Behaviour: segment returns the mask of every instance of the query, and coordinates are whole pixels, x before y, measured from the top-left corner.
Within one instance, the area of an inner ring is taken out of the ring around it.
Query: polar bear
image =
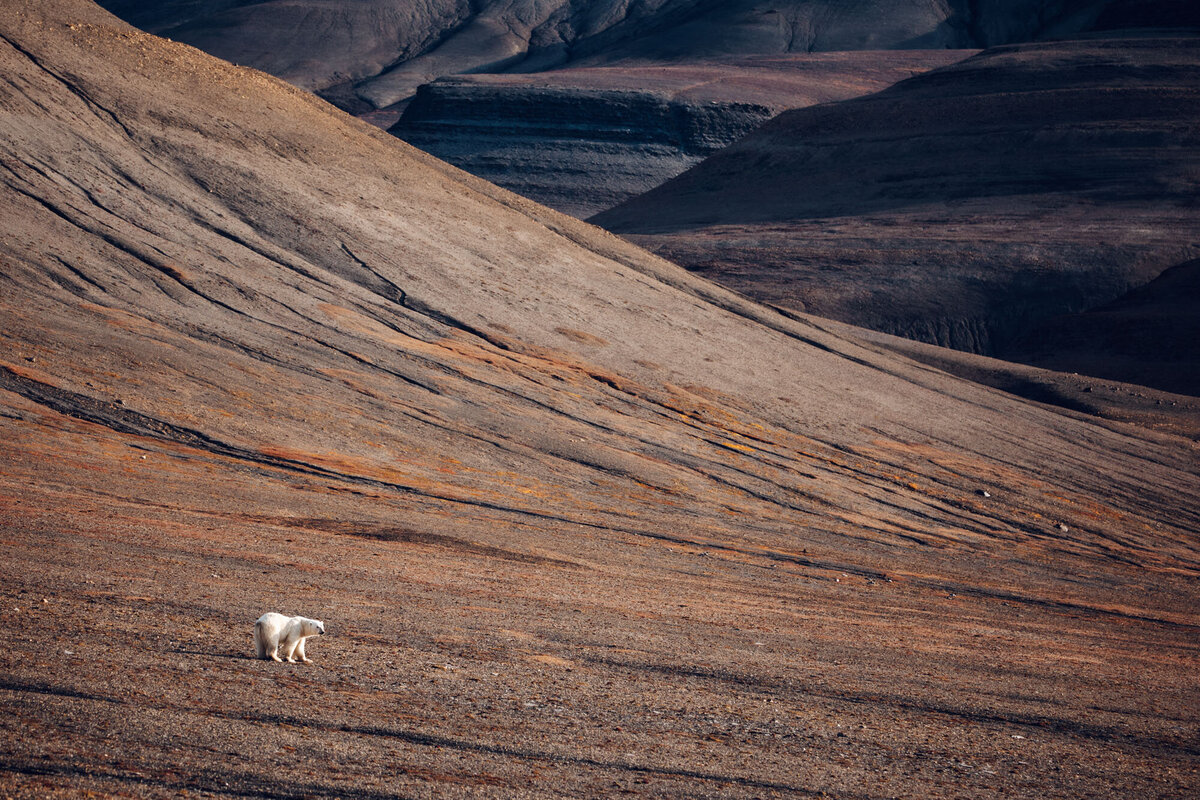
[[[267,612],[255,622],[254,635],[257,658],[284,661],[279,656],[280,648],[288,662],[294,663],[297,655],[302,663],[312,663],[305,655],[304,642],[306,638],[325,634],[325,628],[321,621],[298,616],[290,617],[274,612]]]

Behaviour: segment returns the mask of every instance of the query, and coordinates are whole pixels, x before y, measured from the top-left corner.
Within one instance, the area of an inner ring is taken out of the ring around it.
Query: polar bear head
[[[301,618],[300,625],[302,635],[306,637],[310,636],[325,635],[325,630],[323,621],[305,618]]]

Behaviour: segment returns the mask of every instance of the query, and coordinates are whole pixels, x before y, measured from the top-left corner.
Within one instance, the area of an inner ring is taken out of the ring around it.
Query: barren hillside
[[[922,366],[806,318],[789,319],[714,286],[603,232],[465,175],[275,79],[131,29],[84,0],[6,4],[0,19],[0,610],[7,634],[0,656],[0,791],[9,796],[425,797],[696,796],[994,797],[1187,796],[1197,787],[1197,453],[1190,441],[1044,408]],[[251,625],[267,609],[323,619],[329,634],[310,646],[311,666],[252,660]]]

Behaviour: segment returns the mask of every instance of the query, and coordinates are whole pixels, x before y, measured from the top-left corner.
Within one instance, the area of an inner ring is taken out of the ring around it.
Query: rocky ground
[[[122,493],[69,492],[6,482],[3,557],[5,648],[0,661],[5,746],[0,754],[0,791],[10,796],[401,797],[1189,797],[1197,787],[1195,622],[1191,594],[1174,595],[1172,574],[1108,561],[1073,566],[1068,577],[1079,585],[1110,584],[1100,606],[1079,604],[1074,593],[1025,595],[1022,587],[989,592],[903,568],[883,575],[843,566],[757,556],[681,534],[674,543],[452,512],[427,535],[394,524],[426,528],[403,504],[329,497],[318,519],[292,517],[294,486],[248,496],[201,473],[165,475],[159,453],[142,461],[125,443],[107,443],[131,453],[130,468],[223,495],[200,512],[177,501],[154,507]],[[322,615],[330,633],[310,646],[311,666],[254,661],[250,636],[253,619],[266,607]],[[246,513],[269,500],[287,512],[274,517]],[[508,539],[520,550],[480,544]]]
[[[1180,436],[1060,411],[958,378],[803,316],[788,317],[699,279],[612,236],[455,170],[279,81],[129,29],[84,0],[54,0],[0,14],[0,506],[0,708],[0,794],[18,797],[607,797],[1191,797],[1198,784],[1196,444]],[[330,633],[310,646],[311,666],[252,660],[252,621],[267,609],[321,618]]]

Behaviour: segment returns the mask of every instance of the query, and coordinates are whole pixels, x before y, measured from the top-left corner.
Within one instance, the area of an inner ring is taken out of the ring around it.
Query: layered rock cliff
[[[443,78],[421,87],[390,133],[469,172],[574,216],[587,217],[658,185],[744,135],[780,111],[865,94],[922,71],[964,58],[970,52],[941,50],[831,53],[700,62],[559,70],[531,75],[484,75]]]

